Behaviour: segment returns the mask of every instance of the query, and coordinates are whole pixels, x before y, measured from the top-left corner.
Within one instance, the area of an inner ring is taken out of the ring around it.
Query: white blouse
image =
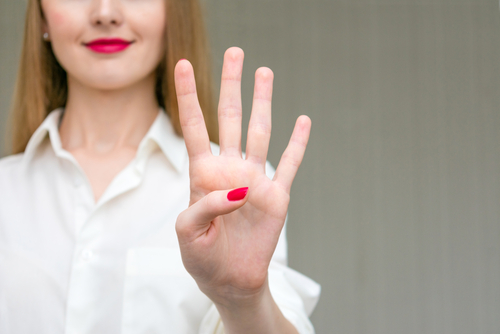
[[[18,334],[35,333],[39,334],[156,333],[223,333],[222,323],[214,305],[199,289],[192,278],[183,267],[174,226],[179,213],[187,208],[189,200],[188,156],[183,139],[176,135],[166,114],[161,111],[140,145],[134,160],[116,176],[96,204],[89,181],[73,156],[62,148],[57,126],[63,110],[59,109],[51,113],[33,135],[24,153],[0,159],[0,333]],[[272,295],[286,318],[292,322],[301,333],[315,333],[308,318],[319,298],[320,288],[318,284],[286,266],[287,251],[286,240],[282,233],[269,270],[269,282]],[[274,173],[269,164],[268,174]]]

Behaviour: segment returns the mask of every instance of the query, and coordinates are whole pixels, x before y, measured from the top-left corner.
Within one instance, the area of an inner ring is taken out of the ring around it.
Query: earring
[[[46,41],[48,41],[49,35],[46,31],[43,35],[43,39]]]

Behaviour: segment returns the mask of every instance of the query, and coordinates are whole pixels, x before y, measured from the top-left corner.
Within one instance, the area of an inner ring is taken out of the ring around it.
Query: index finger
[[[174,73],[176,93],[178,102],[180,123],[187,149],[190,159],[211,153],[210,143],[208,134],[204,119],[198,99],[197,94],[193,68],[189,61],[185,60],[181,60],[176,65]]]

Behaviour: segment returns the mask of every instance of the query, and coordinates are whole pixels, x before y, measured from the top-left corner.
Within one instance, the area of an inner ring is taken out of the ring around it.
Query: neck
[[[117,90],[99,90],[85,86],[73,79],[68,77],[68,98],[63,119],[60,128],[60,135],[63,146],[67,151],[82,150],[97,154],[107,154],[123,148],[137,149],[140,142],[145,135],[157,116],[159,108],[155,94],[155,79],[153,75],[132,86]]]

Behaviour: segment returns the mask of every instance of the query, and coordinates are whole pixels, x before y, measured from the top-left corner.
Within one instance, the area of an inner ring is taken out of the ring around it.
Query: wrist
[[[229,284],[214,286],[197,282],[200,289],[214,304],[223,313],[227,310],[247,310],[259,308],[263,301],[267,299],[270,294],[267,278],[267,275],[260,284],[256,285],[241,287]]]
[[[221,314],[229,313],[230,314],[238,312],[252,312],[255,310],[259,310],[268,302],[271,295],[266,277],[265,283],[261,287],[249,290],[244,290],[230,286],[222,288],[223,292],[218,293],[216,297],[211,298]]]
[[[231,334],[233,333],[244,334],[257,333],[261,334],[270,333],[297,333],[296,329],[285,319],[274,300],[270,292],[269,286],[266,278],[266,282],[260,291],[242,295],[232,296],[232,298],[223,300],[222,302],[214,302],[224,325],[225,333]]]

